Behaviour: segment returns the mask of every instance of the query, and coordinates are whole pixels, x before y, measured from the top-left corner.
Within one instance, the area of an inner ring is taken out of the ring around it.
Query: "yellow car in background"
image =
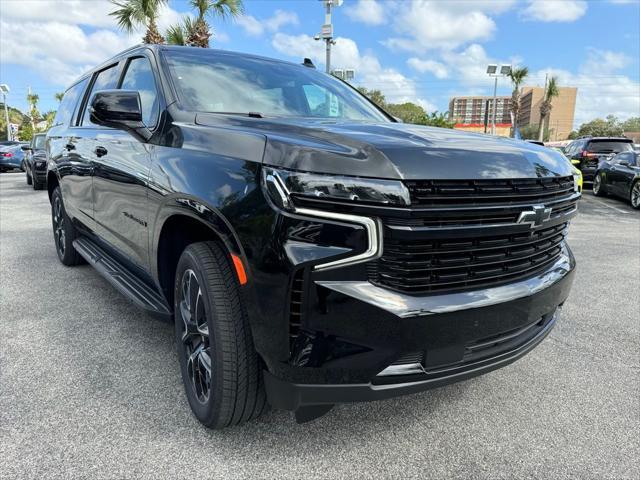
[[[572,165],[574,170],[574,174],[578,176],[578,180],[577,181],[579,192],[582,193],[583,185],[583,176],[581,171],[573,165]]]

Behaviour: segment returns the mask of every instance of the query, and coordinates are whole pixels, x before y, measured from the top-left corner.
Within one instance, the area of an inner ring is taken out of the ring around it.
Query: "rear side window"
[[[157,121],[159,105],[158,100],[158,95],[155,81],[149,60],[145,57],[138,57],[130,60],[120,88],[127,90],[135,90],[139,91],[143,117],[143,120],[146,126],[151,128],[155,126]]]
[[[118,76],[118,66],[117,64],[99,72],[95,78],[93,85],[92,85],[90,94],[88,97],[82,121],[82,126],[93,125],[90,120],[89,108],[93,94],[97,91],[102,90],[114,89],[117,88]]]
[[[82,95],[88,82],[88,78],[87,78],[68,89],[65,93],[57,111],[54,121],[54,125],[68,125],[70,124],[79,101],[82,97]]]
[[[594,140],[590,141],[586,149],[590,152],[599,153],[616,153],[629,151],[633,151],[632,144],[629,142],[606,140]]]

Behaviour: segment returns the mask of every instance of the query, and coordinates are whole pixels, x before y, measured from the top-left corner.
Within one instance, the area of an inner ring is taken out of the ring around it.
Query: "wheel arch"
[[[59,180],[55,172],[50,170],[47,174],[47,180],[46,182],[49,200],[51,201],[53,193],[53,192],[58,185],[59,187]]]
[[[173,198],[169,205],[162,209],[162,217],[156,221],[155,233],[151,251],[151,266],[153,270],[153,275],[156,279],[169,304],[173,306],[173,290],[176,267],[181,254],[188,245],[202,241],[217,241],[228,255],[234,254],[241,258],[245,270],[248,268],[244,252],[240,243],[230,224],[221,213],[193,198],[185,197]]]

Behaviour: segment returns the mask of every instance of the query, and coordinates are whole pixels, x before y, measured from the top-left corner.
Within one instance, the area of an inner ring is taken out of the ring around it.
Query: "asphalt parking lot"
[[[47,193],[27,187],[23,173],[0,174],[0,477],[5,478],[331,478],[640,478],[640,214],[622,201],[585,194],[569,240],[579,263],[577,279],[558,326],[536,350],[513,365],[469,381],[412,396],[382,402],[338,406],[324,418],[298,426],[289,412],[275,411],[248,425],[222,431],[208,431],[194,419],[186,402],[174,350],[172,326],[150,318],[131,305],[89,266],[66,268],[59,263],[53,245]]]

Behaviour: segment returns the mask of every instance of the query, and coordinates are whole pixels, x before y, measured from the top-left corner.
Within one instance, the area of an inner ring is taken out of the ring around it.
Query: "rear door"
[[[95,165],[94,178],[95,213],[100,236],[126,258],[145,271],[149,269],[148,244],[148,216],[147,189],[151,160],[152,145],[145,143],[133,134],[122,130],[106,129],[99,132],[92,145]],[[125,59],[119,88],[139,91],[144,123],[150,130],[154,130],[158,122],[161,98],[153,65],[153,57],[141,54]]]
[[[89,228],[93,228],[93,199],[91,193],[90,165],[79,155],[75,148],[77,142],[76,123],[76,118],[90,78],[88,77],[73,85],[66,91],[57,111],[53,126],[48,130],[46,146],[48,158],[55,167],[59,180],[66,212],[70,217],[79,221]]]

